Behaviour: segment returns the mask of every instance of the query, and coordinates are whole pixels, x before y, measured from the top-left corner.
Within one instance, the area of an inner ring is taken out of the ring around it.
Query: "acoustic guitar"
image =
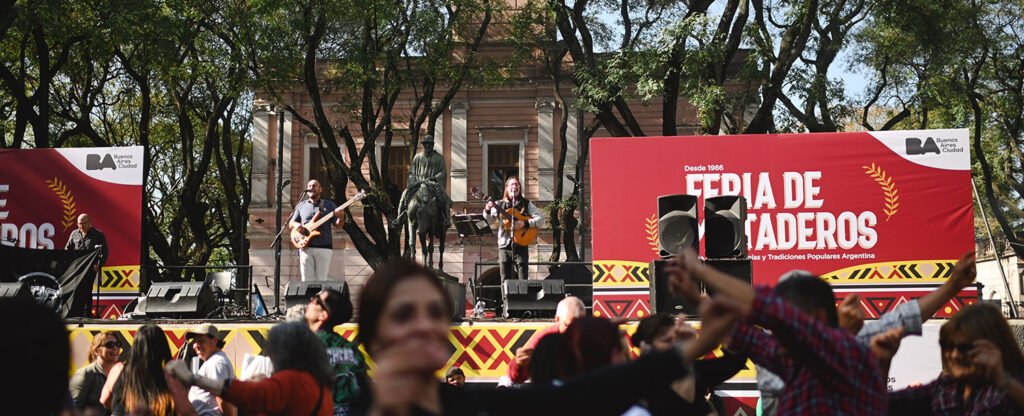
[[[533,217],[524,213],[513,207],[503,210],[495,208],[501,218],[503,229],[510,232],[512,237],[512,241],[517,245],[527,247],[536,242],[539,232],[538,227],[527,227],[517,230],[513,229],[515,221],[522,221],[526,222]],[[488,196],[487,201],[492,200]]]
[[[322,234],[319,230],[320,226],[334,218],[334,212],[338,210],[344,210],[356,202],[362,200],[366,195],[365,191],[361,190],[337,209],[329,212],[320,217],[320,212],[317,212],[312,219],[311,222],[295,228],[291,233],[291,241],[293,246],[297,249],[305,248],[312,239]]]

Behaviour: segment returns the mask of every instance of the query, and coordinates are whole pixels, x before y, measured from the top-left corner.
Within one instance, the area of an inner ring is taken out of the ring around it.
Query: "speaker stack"
[[[659,258],[651,262],[650,270],[651,306],[654,311],[676,314],[699,315],[697,306],[683,299],[674,297],[668,289],[668,277],[666,270],[669,260],[679,254],[687,247],[692,247],[699,253],[699,222],[696,195],[660,195],[658,202]],[[703,212],[704,218],[705,264],[750,284],[752,280],[752,262],[748,256],[745,226],[747,215],[745,198],[741,196],[719,196],[705,199]],[[712,294],[702,285],[698,288],[704,293]]]
[[[308,303],[312,297],[317,295],[322,291],[326,289],[334,289],[346,296],[349,296],[349,290],[346,281],[289,281],[285,289],[284,302],[286,309],[296,305],[304,305]]]
[[[180,319],[184,318],[197,319],[207,318],[217,307],[216,299],[210,286],[207,282],[164,282],[160,283],[152,283],[148,289],[144,308],[140,307],[148,318],[167,318]]]

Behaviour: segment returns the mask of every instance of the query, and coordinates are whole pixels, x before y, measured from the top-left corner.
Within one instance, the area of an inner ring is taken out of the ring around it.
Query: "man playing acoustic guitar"
[[[544,225],[544,218],[540,210],[530,201],[521,196],[521,185],[517,177],[509,177],[505,183],[503,198],[499,202],[488,201],[484,209],[484,215],[488,222],[501,218],[501,224],[498,228],[498,239],[500,274],[502,281],[509,278],[518,279],[528,279],[528,246],[536,236],[536,229]],[[529,233],[533,238],[523,238]]]
[[[305,192],[309,195],[308,199],[300,203],[296,208],[295,213],[289,222],[289,227],[293,230],[324,216],[333,211],[336,216],[318,227],[319,234],[310,239],[300,250],[300,268],[302,281],[326,281],[333,252],[332,225],[339,225],[344,217],[342,208],[338,207],[333,201],[321,198],[322,186],[317,180],[309,180]]]

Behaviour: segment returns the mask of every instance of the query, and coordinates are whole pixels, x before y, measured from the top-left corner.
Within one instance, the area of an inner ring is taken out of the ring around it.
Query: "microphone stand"
[[[275,307],[272,315],[281,315],[280,302],[280,274],[282,239],[283,233],[287,227],[287,224],[283,224],[269,247],[274,248],[275,261],[274,278]],[[281,218],[280,214],[281,204],[281,192],[286,184],[284,184],[278,189],[277,212],[277,217],[276,221],[281,225]],[[289,223],[296,213],[300,204],[306,200],[303,200],[296,204],[288,217]]]

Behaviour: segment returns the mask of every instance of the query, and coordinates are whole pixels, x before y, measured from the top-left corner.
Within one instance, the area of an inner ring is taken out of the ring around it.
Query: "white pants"
[[[300,250],[300,261],[301,277],[302,281],[326,281],[327,279],[333,251],[332,249],[308,247]]]

